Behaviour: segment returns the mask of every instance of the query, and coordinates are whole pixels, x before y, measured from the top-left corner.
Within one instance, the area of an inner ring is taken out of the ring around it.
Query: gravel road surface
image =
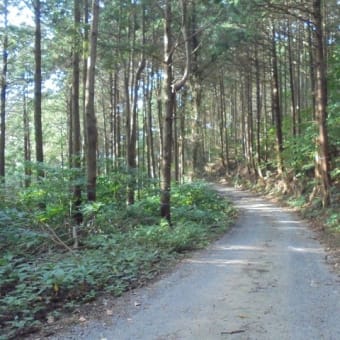
[[[64,333],[50,339],[162,340],[193,339],[197,340],[222,339],[318,340],[322,339],[333,340],[340,340],[340,279],[324,261],[327,255],[313,233],[295,214],[248,192],[244,192],[219,185],[215,189],[233,200],[240,213],[236,225],[221,239],[205,250],[196,253],[183,261],[169,274],[149,286],[135,291],[117,300],[113,306],[108,306],[111,315],[104,320],[91,320],[90,316],[85,316],[89,320]]]

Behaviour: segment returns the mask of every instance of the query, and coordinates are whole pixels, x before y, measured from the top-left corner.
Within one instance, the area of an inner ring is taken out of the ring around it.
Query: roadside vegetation
[[[340,246],[340,183],[338,179],[334,184],[331,191],[332,197],[332,204],[327,208],[322,208],[321,199],[319,195],[315,194],[312,189],[313,183],[312,179],[301,192],[297,194],[292,191],[288,191],[282,186],[282,182],[274,177],[253,181],[246,176],[242,177],[236,175],[231,177],[228,176],[228,182],[238,187],[251,190],[256,192],[276,198],[276,199],[299,212],[305,218],[306,218],[315,224],[319,230],[324,231],[333,235],[338,239],[338,246]]]
[[[79,227],[78,249],[74,249],[74,238],[72,234],[72,217],[69,213],[72,202],[72,193],[65,190],[70,173],[44,169],[49,173],[40,184],[33,185],[28,188],[1,187],[0,228],[0,339],[15,338],[39,329],[48,320],[56,320],[61,317],[63,311],[71,311],[79,304],[92,300],[102,294],[117,296],[126,291],[142,285],[160,273],[169,263],[188,251],[204,247],[213,239],[225,232],[233,219],[234,209],[226,200],[221,198],[203,182],[190,183],[174,186],[172,193],[172,203],[173,225],[171,226],[159,217],[159,189],[150,181],[138,190],[139,200],[135,205],[126,205],[125,196],[128,176],[115,172],[104,178],[99,178],[98,193],[98,200],[94,203],[83,205],[84,222]]]
[[[314,156],[314,152],[313,145],[307,143],[307,138],[312,138],[311,131],[307,129],[306,134],[296,141],[287,140],[283,160],[284,170],[282,174],[278,175],[270,162],[267,162],[266,166],[260,172],[263,176],[255,175],[249,171],[246,166],[239,165],[230,171],[227,175],[222,177],[227,179],[228,183],[237,187],[251,190],[255,192],[267,195],[296,210],[304,218],[310,221],[314,228],[319,232],[321,237],[332,251],[336,257],[337,266],[340,265],[340,161],[339,157],[335,158],[332,165],[333,169],[330,174],[330,178],[332,185],[330,189],[331,202],[328,207],[323,207],[321,191],[315,189],[315,180],[314,176],[315,168],[313,160]],[[331,128],[331,141],[334,146],[338,145],[337,136],[338,132]],[[335,121],[333,126],[339,125]],[[334,122],[331,118],[329,122]]]

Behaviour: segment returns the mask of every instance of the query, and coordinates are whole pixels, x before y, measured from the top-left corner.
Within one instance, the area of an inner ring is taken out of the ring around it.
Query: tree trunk
[[[173,83],[173,57],[174,47],[171,34],[172,15],[171,4],[171,0],[166,0],[164,7],[164,51],[163,70],[164,74],[163,87],[164,123],[163,134],[162,168],[161,175],[161,217],[166,219],[171,225],[170,200],[171,196],[170,192],[171,188],[171,175],[172,153],[173,129],[174,108],[176,96],[176,92],[180,90],[184,85],[189,75],[190,59],[190,50],[187,30],[186,13],[186,0],[181,0],[182,14],[182,30],[186,51],[186,64],[184,73],[181,79],[175,83]]]
[[[171,24],[172,20],[171,5],[171,0],[165,0],[164,37],[164,60],[163,62],[164,66],[163,95],[164,115],[163,138],[162,163],[161,170],[161,217],[167,219],[169,223],[171,223],[170,202],[171,176],[172,138],[173,112],[173,108],[175,100],[175,94],[172,89],[173,74],[172,73],[172,49]]]
[[[329,206],[331,202],[330,187],[331,186],[330,179],[329,151],[328,144],[327,117],[327,98],[326,75],[326,62],[324,54],[324,35],[323,28],[322,5],[322,0],[314,0],[313,3],[314,25],[315,45],[315,109],[316,120],[319,130],[319,135],[317,139],[316,174],[317,185],[321,186],[322,200],[323,207]]]
[[[219,110],[218,108],[219,116],[219,133],[221,152],[220,156],[221,160],[224,170],[228,169],[227,168],[226,158],[225,156],[226,152],[225,137],[225,133],[226,125],[224,111],[224,99],[225,101],[224,94],[224,89],[223,74],[220,78],[219,83],[219,91],[215,91],[218,93],[219,99]]]
[[[316,121],[316,114],[315,109],[316,111],[316,107],[315,96],[316,98],[315,84],[316,78],[315,73],[315,69],[314,65],[315,63],[313,43],[313,28],[311,23],[309,23],[308,26],[308,35],[309,55],[309,62],[310,68],[309,70],[311,82],[310,86],[310,90],[312,94],[312,119]]]
[[[130,177],[129,185],[128,190],[128,204],[134,204],[135,200],[136,175],[137,173],[137,138],[138,110],[137,106],[139,97],[139,84],[141,76],[146,64],[144,54],[142,51],[141,59],[138,66],[132,85],[133,89],[133,96],[132,115],[130,120],[128,123],[130,126],[129,131],[130,133],[128,137],[127,154],[128,166]],[[143,8],[142,21],[142,44],[145,45],[145,11]],[[135,16],[134,21],[134,31],[136,31],[136,27],[137,25]],[[135,44],[135,33],[133,41],[134,40],[133,44]]]
[[[87,136],[88,145],[87,146],[87,197],[89,201],[96,201],[96,187],[97,165],[97,127],[94,102],[95,80],[95,71],[96,57],[99,16],[99,0],[93,0],[93,5],[92,20],[90,36],[90,50],[88,64],[86,87],[86,97],[85,104]]]
[[[82,83],[83,87],[82,96],[82,103],[83,125],[83,143],[84,163],[84,167],[87,161],[86,156],[88,147],[87,126],[86,105],[88,93],[87,95],[87,80],[88,76],[87,74],[88,70],[89,40],[89,9],[90,5],[89,4],[90,0],[81,0],[83,4],[83,23],[84,27],[83,40],[82,57],[83,61],[82,70]]]
[[[192,97],[194,118],[193,137],[193,171],[196,176],[202,175],[204,168],[205,161],[205,156],[203,140],[204,140],[203,133],[202,118],[202,76],[199,65],[199,42],[197,32],[197,26],[196,9],[195,2],[193,2],[191,26],[191,48],[193,52],[192,61],[191,63],[192,67],[191,88],[192,86]]]
[[[31,151],[30,134],[29,117],[27,108],[26,87],[25,85],[23,96],[23,115],[24,137],[24,150],[25,172],[25,177],[24,184],[25,182],[25,187],[29,187],[31,183],[32,168],[31,167]]]
[[[256,144],[257,164],[258,174],[261,178],[262,177],[261,166],[261,121],[262,99],[261,87],[260,68],[258,51],[258,47],[256,44],[255,49],[255,68],[256,76],[255,74],[256,80]]]
[[[2,61],[3,63],[1,75],[1,91],[0,98],[1,102],[0,113],[0,182],[3,182],[5,178],[5,145],[6,135],[5,137],[6,129],[6,102],[7,80],[8,56],[8,34],[7,30],[8,26],[8,18],[7,20],[8,12],[8,0],[4,0],[4,27],[3,50],[3,56]]]
[[[181,182],[182,182],[185,174],[185,125],[185,108],[184,106],[187,101],[187,97],[188,95],[186,90],[182,91],[184,92],[182,96],[183,107],[180,112],[180,114],[178,118],[179,120],[180,126],[179,131],[180,129],[178,145],[179,149],[179,170],[180,174],[179,174]],[[204,149],[204,144],[203,146],[203,151]]]
[[[153,124],[152,113],[152,107],[153,85],[153,79],[154,73],[152,69],[150,76],[148,76],[148,83],[145,89],[146,105],[147,105],[146,112],[147,118],[146,116],[147,136],[147,144],[148,164],[148,176],[152,179],[156,177],[156,166],[154,148]]]
[[[296,108],[296,99],[294,82],[295,78],[294,76],[293,55],[291,43],[292,38],[291,25],[290,20],[288,23],[288,48],[289,70],[290,89],[291,95],[291,112],[292,130],[292,134],[294,138],[297,134],[296,123],[297,119]]]
[[[73,54],[73,64],[72,87],[72,99],[71,97],[72,105],[71,115],[72,125],[72,153],[71,158],[72,162],[72,166],[77,172],[75,176],[76,183],[80,175],[81,163],[81,145],[80,122],[80,109],[79,105],[80,81],[80,51],[81,47],[80,42],[81,42],[80,27],[81,21],[80,0],[74,0],[74,31]],[[74,209],[73,216],[74,220],[77,225],[81,223],[83,219],[80,208],[81,204],[81,187],[79,184],[75,184],[73,188],[73,199]],[[75,243],[77,243],[77,238],[75,238]]]
[[[272,38],[272,108],[274,119],[276,131],[276,141],[277,163],[277,171],[280,176],[283,172],[283,168],[282,157],[283,145],[282,126],[282,122],[280,102],[279,95],[279,87],[278,68],[278,64],[276,46],[276,39],[275,35],[276,33],[273,27]]]
[[[139,85],[140,78],[143,71],[145,67],[145,61],[144,57],[142,57],[136,73],[134,82],[133,87],[134,91],[133,100],[130,135],[128,139],[127,151],[128,157],[128,166],[131,179],[128,190],[128,204],[134,204],[135,199],[134,195],[136,183],[137,159],[136,161],[137,153],[137,148],[136,144],[137,140],[137,109]]]
[[[44,160],[43,153],[43,145],[42,122],[42,111],[41,107],[42,95],[42,85],[41,54],[41,4],[40,0],[35,0],[34,4],[35,24],[35,45],[34,56],[35,62],[34,85],[34,115],[35,137],[36,156],[36,160],[38,164],[38,178],[44,177],[44,172],[41,167]]]
[[[247,145],[248,153],[248,163],[247,165],[249,170],[249,174],[253,175],[256,174],[256,171],[254,159],[254,142],[253,119],[253,99],[252,82],[253,84],[251,70],[249,70],[247,75],[246,78],[246,85],[247,113],[247,118],[246,116],[247,124],[247,131],[246,129],[248,146]]]

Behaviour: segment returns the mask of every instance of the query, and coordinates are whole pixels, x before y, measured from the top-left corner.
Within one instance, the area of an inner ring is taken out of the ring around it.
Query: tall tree
[[[89,201],[96,201],[96,190],[97,168],[97,122],[96,118],[94,97],[95,93],[95,71],[97,51],[97,43],[99,19],[99,0],[93,0],[92,7],[92,19],[90,37],[90,50],[88,60],[88,65],[86,87],[86,98],[85,103],[86,121],[87,143],[87,197]]]
[[[34,0],[33,4],[34,8],[35,26],[35,44],[34,57],[35,61],[34,84],[34,119],[35,135],[35,139],[36,161],[41,164],[44,162],[43,145],[42,118],[42,71],[41,67],[42,63],[41,44],[41,0]],[[38,177],[44,177],[44,171],[39,167],[38,173]]]
[[[81,20],[81,13],[80,0],[74,0],[74,28],[73,57],[72,94],[71,102],[72,102],[71,110],[72,130],[71,134],[72,138],[72,146],[71,155],[72,167],[80,172],[81,166],[81,144],[80,121],[80,108],[79,104],[80,96],[80,63],[81,41],[81,34],[80,30]],[[74,213],[74,217],[76,224],[80,224],[82,221],[82,214],[80,210],[81,200],[81,185],[78,183],[73,186]],[[80,174],[78,172],[75,177],[78,178]]]
[[[202,95],[203,91],[202,84],[202,71],[199,62],[199,44],[200,46],[199,36],[197,33],[198,29],[197,16],[197,8],[194,1],[192,6],[191,27],[191,31],[190,33],[192,54],[191,67],[191,82],[193,101],[194,122],[193,131],[193,170],[196,175],[200,175],[203,173],[205,160],[203,129],[202,123],[203,119],[202,108]]]
[[[3,54],[2,63],[3,61],[1,76],[1,83],[0,98],[1,102],[0,113],[0,181],[3,181],[5,176],[5,145],[6,135],[5,137],[6,129],[6,102],[7,80],[8,58],[8,0],[4,0],[3,8],[4,22],[3,48]]]
[[[171,175],[172,155],[173,133],[174,108],[175,106],[176,92],[180,90],[184,85],[189,75],[190,61],[190,49],[187,28],[187,4],[185,0],[180,0],[180,2],[182,13],[182,31],[186,52],[186,61],[185,70],[181,79],[174,83],[173,68],[173,55],[176,48],[172,36],[172,25],[173,17],[171,0],[166,0],[164,6],[164,51],[163,70],[164,74],[163,87],[163,99],[164,113],[162,163],[161,172],[161,217],[167,219],[170,224],[171,222],[171,214],[170,210],[171,206]]]
[[[30,127],[30,122],[28,110],[27,105],[27,92],[26,94],[27,89],[25,88],[27,88],[26,84],[25,84],[23,92],[23,116],[24,138],[24,147],[25,175],[25,187],[29,187],[31,183],[32,168],[31,165],[31,148]]]
[[[331,201],[330,190],[330,166],[328,141],[327,120],[327,93],[326,70],[325,43],[323,9],[322,11],[323,0],[313,0],[314,39],[315,53],[315,113],[319,131],[319,135],[317,140],[316,173],[317,181],[321,187],[322,199],[322,203],[324,207],[329,206]]]
[[[128,193],[128,203],[133,204],[135,200],[135,194],[137,162],[136,158],[137,156],[137,129],[138,107],[137,107],[139,96],[139,83],[141,79],[141,76],[146,64],[145,56],[143,50],[142,50],[139,63],[137,68],[136,73],[133,78],[133,96],[132,111],[129,118],[128,125],[127,155],[128,165],[129,170],[131,179],[129,184]],[[145,9],[143,6],[142,13],[142,45],[145,46]],[[136,12],[134,15],[134,26],[138,25],[137,24]],[[134,27],[134,32],[137,29]]]
[[[277,53],[276,40],[277,39],[275,27],[273,25],[272,30],[272,39],[271,56],[272,62],[271,60],[272,66],[272,112],[275,124],[276,132],[276,144],[277,170],[280,175],[283,171],[283,165],[282,156],[283,146],[282,123],[282,117],[280,101],[280,95],[279,78]]]

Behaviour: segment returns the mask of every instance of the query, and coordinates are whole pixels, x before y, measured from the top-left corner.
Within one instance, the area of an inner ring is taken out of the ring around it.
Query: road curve
[[[215,185],[216,190],[231,199],[240,211],[239,218],[235,225],[225,236],[205,250],[195,253],[189,258],[180,263],[171,273],[154,283],[118,300],[112,308],[112,315],[109,320],[89,321],[51,339],[66,339],[149,340],[188,339],[203,340],[215,339],[308,340],[340,340],[340,279],[325,262],[326,253],[311,231],[307,227],[295,214],[248,192],[244,192],[220,185]]]

